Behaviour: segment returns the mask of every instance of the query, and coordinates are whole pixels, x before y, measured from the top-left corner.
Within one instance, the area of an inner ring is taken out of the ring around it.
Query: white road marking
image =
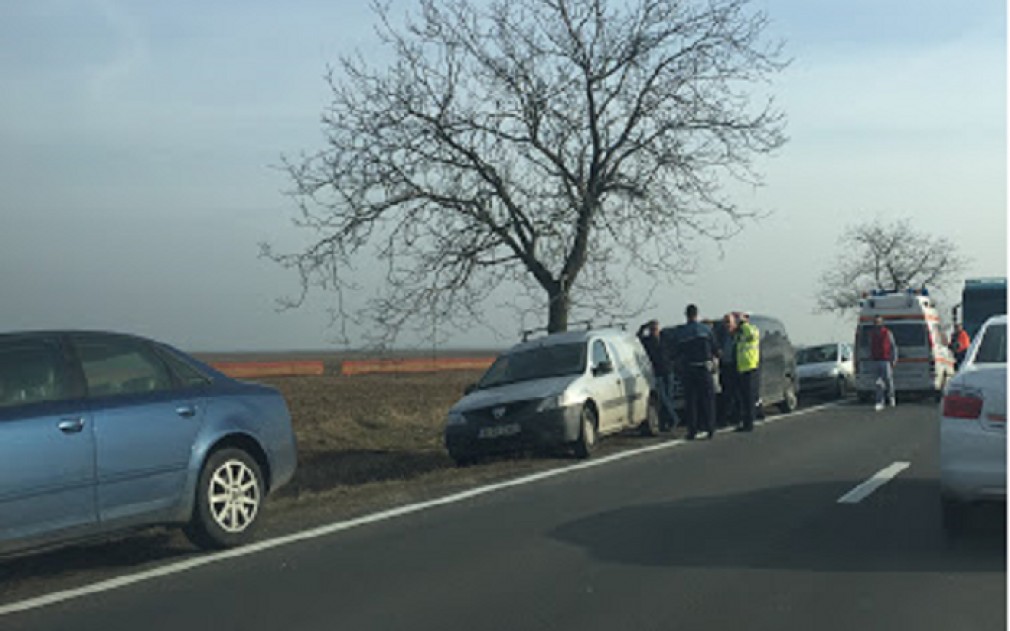
[[[858,503],[870,495],[877,489],[885,484],[911,465],[907,462],[896,462],[874,474],[872,477],[860,484],[838,499],[836,503],[847,504],[853,504]]]
[[[41,608],[81,597],[114,590],[160,577],[168,576],[229,559],[241,557],[301,541],[315,539],[368,524],[392,519],[431,508],[457,503],[471,498],[509,488],[525,485],[572,472],[600,466],[644,454],[680,446],[688,442],[678,439],[625,451],[563,467],[527,475],[519,478],[472,489],[432,500],[406,505],[346,521],[338,522],[220,552],[209,554],[136,573],[113,578],[77,588],[52,593],[0,606],[0,616]],[[774,421],[803,415],[839,405],[838,403],[830,403],[767,418],[762,424],[767,425]],[[731,427],[719,431],[732,431]]]

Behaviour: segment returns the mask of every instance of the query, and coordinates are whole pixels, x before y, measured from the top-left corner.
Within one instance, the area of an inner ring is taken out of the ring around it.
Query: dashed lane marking
[[[907,462],[895,462],[879,471],[870,478],[852,489],[837,500],[837,503],[844,504],[855,504],[860,502],[882,486],[888,482],[911,465]]]

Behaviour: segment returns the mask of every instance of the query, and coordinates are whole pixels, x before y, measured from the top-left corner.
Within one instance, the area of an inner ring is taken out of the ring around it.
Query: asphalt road
[[[20,612],[0,614],[2,631],[159,630],[501,629],[509,631],[535,629],[803,629],[1006,629],[1006,524],[1004,507],[980,507],[971,513],[967,532],[955,540],[946,539],[939,525],[935,404],[909,404],[878,413],[856,405],[834,407],[761,425],[753,434],[719,434],[715,440],[678,444],[430,508]],[[898,475],[858,503],[838,503],[839,498],[893,463],[909,463]]]

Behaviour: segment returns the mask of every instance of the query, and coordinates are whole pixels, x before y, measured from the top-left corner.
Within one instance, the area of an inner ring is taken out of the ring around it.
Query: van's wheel
[[[781,412],[786,413],[794,411],[798,404],[798,400],[793,382],[790,379],[783,394],[783,399],[779,402],[778,406]]]
[[[191,522],[184,528],[185,534],[197,546],[209,549],[217,549],[242,545],[250,540],[258,523],[265,494],[265,485],[259,464],[245,451],[235,448],[223,448],[211,454],[200,473],[196,495],[196,504]]]
[[[575,454],[578,458],[583,459],[588,458],[596,447],[597,439],[598,420],[595,412],[589,404],[583,407],[580,419],[580,432],[574,447]]]
[[[640,425],[640,431],[643,436],[649,436],[654,437],[659,435],[660,431],[660,414],[655,400],[650,400],[647,409],[647,417]]]

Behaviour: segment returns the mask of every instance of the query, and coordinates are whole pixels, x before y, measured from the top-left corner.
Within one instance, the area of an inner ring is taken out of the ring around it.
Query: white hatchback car
[[[855,375],[852,348],[848,343],[832,343],[800,348],[796,354],[798,375],[801,395],[822,395],[840,398],[845,398],[854,389]]]
[[[993,316],[984,324],[970,348],[960,371],[949,383],[944,393],[940,421],[940,486],[944,527],[949,532],[956,532],[963,524],[964,506],[972,502],[993,500],[1006,502],[1006,404],[1007,315]]]
[[[589,330],[554,334],[518,344],[499,356],[478,383],[468,388],[466,395],[449,410],[445,431],[445,443],[450,456],[459,464],[467,464],[487,453],[517,450],[522,447],[571,445],[579,457],[588,457],[600,436],[637,427],[645,434],[655,436],[659,430],[659,417],[651,365],[640,342],[631,334],[614,330]]]

